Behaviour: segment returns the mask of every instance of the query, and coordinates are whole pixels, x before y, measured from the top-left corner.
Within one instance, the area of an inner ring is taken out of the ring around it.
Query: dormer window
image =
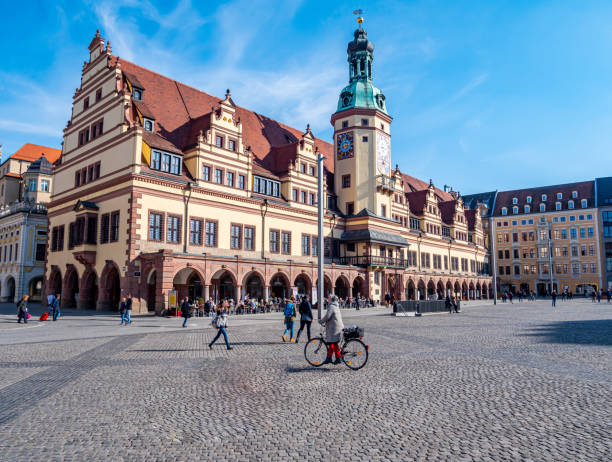
[[[576,191],[572,191],[572,198],[577,198],[578,196],[578,192]]]
[[[518,199],[517,198],[513,198],[512,201],[513,204],[517,204],[518,203]]]
[[[588,203],[587,199],[582,199],[581,202],[581,207],[583,208],[587,208]]]
[[[137,88],[133,88],[133,90],[132,95],[134,100],[141,101],[142,99],[142,94],[143,94],[142,90]]]
[[[148,131],[149,132],[153,132],[154,130],[154,121],[150,119],[146,118],[144,118],[144,130]]]
[[[560,200],[562,199],[563,195],[563,194],[559,192],[558,194],[557,192],[557,199]]]
[[[504,207],[501,209],[502,215],[507,215],[507,209],[508,208]]]
[[[572,200],[568,201],[568,209],[574,209],[574,202],[575,201]]]
[[[524,213],[530,213],[530,207],[529,205],[525,205],[524,208]]]
[[[532,202],[532,198],[531,196],[527,196],[526,200],[528,204],[531,204]]]
[[[545,212],[546,210],[546,204],[542,203],[540,205],[540,212]]]
[[[546,194],[542,194],[541,198],[542,202],[546,202],[547,200],[547,196]]]
[[[561,203],[560,202],[556,202],[555,205],[556,210],[559,211],[562,209]]]
[[[181,173],[182,156],[167,153],[156,150],[153,150],[151,154],[151,167],[152,169],[174,174],[175,175],[180,175]]]
[[[518,206],[514,206],[513,209],[513,214],[518,214],[518,210],[519,210]]]

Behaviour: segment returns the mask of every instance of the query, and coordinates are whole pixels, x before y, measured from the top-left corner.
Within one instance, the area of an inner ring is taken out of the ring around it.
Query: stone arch
[[[445,294],[444,287],[442,280],[441,279],[437,281],[436,286],[436,292],[438,295],[438,299],[440,299],[444,298]]]
[[[354,278],[352,286],[352,294],[351,294],[353,298],[357,298],[359,296],[366,296],[366,292],[365,281],[363,277],[359,276],[358,276]]]
[[[484,282],[483,281],[481,288],[482,297],[485,299],[488,299],[489,297],[487,284]]]
[[[479,280],[476,284],[475,289],[475,298],[480,299],[482,298],[482,288],[480,283]]]
[[[82,276],[79,291],[78,308],[96,309],[98,297],[99,283],[97,274],[94,268],[89,265],[85,270]]]
[[[416,294],[416,289],[414,281],[410,277],[406,283],[406,299],[409,300],[415,300]]]
[[[427,284],[427,289],[426,287],[427,293],[427,297],[426,299],[430,300],[434,296],[436,289],[435,290],[435,285],[432,279],[430,279]]]
[[[204,293],[203,290],[203,285],[204,277],[202,273],[198,268],[191,266],[185,266],[176,271],[173,277],[173,287],[177,294],[177,301],[179,301],[186,297],[194,301],[198,300],[199,298],[203,298]]]
[[[331,278],[327,275],[329,274],[324,274],[324,297],[329,297],[330,294],[331,296],[332,290],[332,283]],[[315,287],[319,288],[318,287],[318,278],[315,283]]]
[[[334,287],[334,293],[340,298],[346,298],[349,293],[349,287],[350,287],[348,279],[345,275],[339,275],[336,280]]]
[[[32,301],[41,302],[42,300],[43,280],[43,276],[36,276],[31,279],[28,283],[28,290],[29,300]]]
[[[445,288],[445,297],[446,295],[450,296],[453,291],[453,289],[452,284],[450,280],[447,280]]]
[[[244,275],[244,277],[242,281],[242,285],[245,296],[247,295],[251,298],[254,298],[258,300],[265,298],[265,278],[263,274],[256,270],[252,270]]]
[[[232,299],[236,301],[240,298],[240,294],[238,292],[238,285],[236,276],[229,268],[221,268],[214,273],[211,278],[212,297],[217,303],[224,299]]]
[[[153,266],[147,274],[146,278],[147,302],[147,311],[155,311],[156,307],[157,287],[158,282],[157,279],[157,272]]]
[[[79,276],[77,271],[74,265],[71,264],[67,266],[66,271],[64,275],[64,280],[62,286],[61,307],[68,307],[72,308],[77,306],[77,300],[79,292]]]
[[[5,280],[4,285],[3,283],[5,293],[2,299],[7,302],[11,302],[12,303],[17,301],[15,300],[16,294],[16,287],[15,280],[13,276],[9,275]]]
[[[102,272],[100,279],[99,297],[98,304],[98,309],[117,311],[119,307],[121,297],[130,295],[132,294],[122,294],[120,272],[118,265],[113,261],[107,260]]]
[[[473,300],[471,299],[475,299],[475,287],[473,281],[470,281],[468,288],[468,299]]]
[[[426,299],[426,289],[425,282],[421,279],[419,279],[417,283],[417,291],[416,296],[418,300],[422,300]]]
[[[281,271],[278,271],[271,276],[269,281],[270,291],[270,297],[275,298],[287,298],[291,296],[290,287],[290,280],[287,274]]]
[[[465,300],[467,299],[468,289],[468,287],[465,281],[463,281],[461,285],[461,298]]]
[[[62,283],[61,272],[58,267],[54,267],[51,271],[48,279],[47,290],[47,295],[60,295],[61,298],[62,290]]]
[[[306,295],[311,296],[312,288],[312,282],[309,276],[305,273],[301,273],[297,275],[294,281],[294,288],[295,286],[299,295]]]

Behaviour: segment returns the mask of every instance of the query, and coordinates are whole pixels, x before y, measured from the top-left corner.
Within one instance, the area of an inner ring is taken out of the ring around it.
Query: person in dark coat
[[[126,324],[126,319],[127,311],[126,309],[127,305],[126,298],[122,296],[121,301],[119,306],[119,310],[121,317],[121,321],[120,325],[122,325]]]
[[[28,295],[24,295],[17,305],[18,315],[18,323],[22,323],[21,322],[23,318],[24,323],[28,323],[27,319],[27,315],[28,311],[27,302],[29,297]]]
[[[445,307],[449,312],[450,315],[452,312],[452,305],[451,300],[449,295],[447,295],[445,299]]]
[[[56,321],[60,313],[60,294],[56,294],[54,300],[53,299],[52,311],[53,321]]]
[[[300,326],[294,343],[298,343],[300,335],[305,326],[307,330],[308,342],[311,338],[311,324],[313,320],[313,316],[311,303],[308,299],[308,296],[304,296],[301,301],[299,306],[300,320]]]
[[[182,298],[180,309],[181,307],[181,315],[184,319],[183,325],[182,325],[184,328],[187,327],[187,322],[188,320],[191,316],[191,309],[188,298],[184,298],[183,300]]]

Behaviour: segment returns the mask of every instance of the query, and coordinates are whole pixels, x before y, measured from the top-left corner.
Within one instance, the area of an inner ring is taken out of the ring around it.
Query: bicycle
[[[365,329],[359,328],[353,329],[343,328],[340,351],[342,360],[347,367],[353,370],[359,370],[367,364],[369,347],[362,340]],[[304,355],[307,362],[314,367],[320,367],[327,357],[329,343],[325,341],[322,330],[318,337],[313,338],[307,342],[304,348]]]

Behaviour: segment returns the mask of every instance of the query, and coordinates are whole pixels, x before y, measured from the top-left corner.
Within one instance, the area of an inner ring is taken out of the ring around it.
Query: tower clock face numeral
[[[390,175],[390,140],[388,136],[382,133],[378,132],[377,135],[377,144],[376,149],[377,155],[377,159],[376,163],[378,172],[379,174]]]
[[[336,147],[337,153],[337,159],[340,160],[350,158],[354,156],[353,137],[353,132],[348,132],[337,135]]]

